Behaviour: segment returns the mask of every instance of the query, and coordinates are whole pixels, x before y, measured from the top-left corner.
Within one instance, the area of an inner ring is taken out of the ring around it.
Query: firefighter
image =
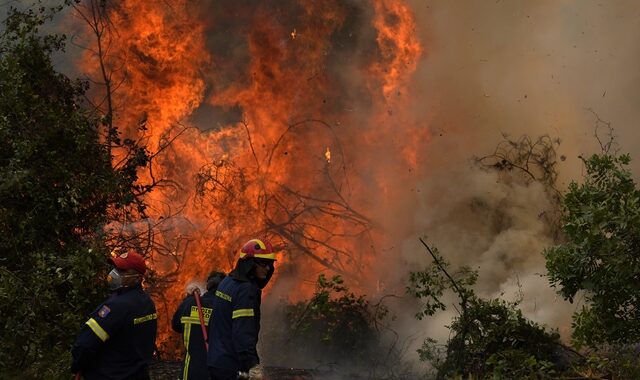
[[[178,307],[172,318],[172,326],[173,330],[183,334],[183,340],[186,351],[182,366],[182,370],[179,378],[185,380],[209,380],[209,375],[206,362],[207,358],[206,344],[200,322],[198,307],[194,292],[198,292],[198,289],[191,289],[187,288],[187,296]],[[200,297],[201,311],[205,326],[209,326],[215,292],[220,282],[227,276],[222,272],[215,271],[210,273],[207,279],[207,292]]]
[[[143,289],[141,283],[147,269],[144,258],[132,251],[112,256],[109,260],[114,267],[106,278],[113,294],[92,313],[79,333],[71,350],[72,358],[71,372],[75,374],[79,373],[87,380],[104,379],[149,380],[148,366],[154,353],[157,327],[157,316],[154,302]]]
[[[213,305],[213,323],[209,325],[210,343],[207,364],[213,380],[228,380],[240,378],[247,378],[253,380],[262,380],[264,376],[256,348],[260,326],[261,289],[266,286],[274,272],[275,256],[272,246],[268,241],[259,239],[252,239],[242,246],[239,252],[239,258],[233,271],[219,285]]]

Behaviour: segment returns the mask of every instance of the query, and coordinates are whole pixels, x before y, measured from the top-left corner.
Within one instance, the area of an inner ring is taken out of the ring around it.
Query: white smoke
[[[544,134],[561,139],[559,153],[567,157],[559,166],[559,188],[563,191],[571,180],[580,181],[583,167],[578,156],[598,153],[600,148],[594,135],[597,115],[614,128],[621,151],[634,153],[640,145],[640,135],[634,132],[634,123],[640,119],[640,111],[634,104],[640,96],[638,63],[640,26],[636,21],[639,9],[634,1],[607,3],[595,1],[567,2],[550,1],[522,2],[411,1],[426,54],[416,73],[416,88],[424,99],[417,115],[429,113],[432,140],[428,145],[427,171],[417,180],[419,193],[403,201],[414,206],[412,214],[398,215],[389,224],[394,235],[404,237],[397,245],[402,247],[403,259],[392,272],[399,273],[419,269],[431,260],[416,238],[425,235],[454,266],[465,264],[480,270],[477,290],[482,296],[510,299],[522,298],[521,307],[527,317],[560,331],[565,340],[570,336],[570,317],[576,306],[562,300],[549,286],[545,273],[543,250],[553,244],[541,214],[550,207],[549,200],[541,186],[508,184],[489,173],[478,170],[470,162],[471,156],[491,154],[504,133],[515,139],[525,134],[535,138]],[[450,313],[423,322],[425,336],[447,338],[445,326],[450,320]],[[637,175],[640,171],[636,156],[631,170]],[[400,217],[402,230],[393,229]]]

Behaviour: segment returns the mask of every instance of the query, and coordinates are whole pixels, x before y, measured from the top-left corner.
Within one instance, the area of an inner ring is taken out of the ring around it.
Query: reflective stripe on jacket
[[[196,303],[194,295],[190,295],[184,299],[175,312],[172,319],[172,327],[174,331],[182,333],[183,337],[184,346],[186,350],[181,372],[180,379],[187,380],[209,380],[209,376],[206,362],[207,358],[206,350]],[[214,295],[210,293],[206,293],[200,297],[205,326],[208,326],[211,318]]]
[[[155,347],[155,341],[157,329],[157,315],[154,303],[139,285],[133,287],[120,289],[90,314],[88,319],[78,335],[72,349],[72,372],[80,371],[85,379],[89,380],[100,379],[127,379],[145,372],[152,358]]]
[[[213,316],[215,323],[210,324],[209,329],[210,343],[207,363],[209,367],[227,370],[235,372],[240,371],[247,371],[252,367],[260,362],[256,348],[260,326],[260,307],[261,291],[257,284],[251,281],[243,281],[229,276],[224,279],[218,287],[213,306]]]

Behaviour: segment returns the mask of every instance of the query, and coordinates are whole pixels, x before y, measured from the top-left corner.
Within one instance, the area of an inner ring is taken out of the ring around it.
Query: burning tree
[[[282,183],[272,180],[274,156],[289,133],[295,137],[295,129],[319,124],[331,131],[331,126],[321,121],[311,120],[291,125],[276,142],[261,162],[255,151],[250,147],[255,162],[253,166],[240,168],[229,159],[206,165],[198,172],[197,200],[220,213],[233,209],[233,215],[223,221],[225,230],[238,232],[238,236],[243,236],[242,230],[253,223],[257,235],[278,236],[290,251],[298,251],[321,266],[346,276],[361,280],[364,268],[353,264],[363,262],[363,255],[370,254],[362,250],[348,251],[344,245],[345,240],[355,240],[366,246],[373,247],[371,235],[372,223],[367,217],[353,208],[342,193],[348,184],[343,154],[325,155],[316,159],[314,167],[307,168],[305,175],[315,180],[311,186]],[[251,136],[248,133],[248,142],[251,147]],[[334,221],[330,224],[326,223],[327,218]],[[295,154],[284,151],[283,155]],[[341,147],[337,140],[334,145]],[[234,246],[242,242],[236,240]]]
[[[368,262],[375,257],[376,224],[366,210],[388,194],[387,172],[417,166],[416,146],[425,142],[426,129],[414,126],[400,105],[408,99],[405,91],[423,49],[415,36],[413,16],[404,2],[381,0],[359,5],[337,0],[323,2],[271,1],[248,5],[230,1],[194,3],[180,0],[171,4],[130,0],[118,2],[90,1],[76,8],[80,20],[90,28],[77,32],[77,44],[96,47],[86,51],[79,64],[104,92],[93,96],[110,130],[114,125],[129,139],[147,147],[151,160],[147,170],[137,172],[146,209],[121,218],[113,231],[120,241],[123,234],[147,251],[156,277],[152,290],[160,303],[161,341],[169,340],[167,315],[183,294],[183,285],[214,268],[229,270],[240,242],[259,233],[267,235],[288,252],[280,260],[286,274],[298,269],[300,278],[315,278],[318,271],[329,270],[360,281],[368,274]],[[390,149],[386,136],[397,122],[410,126],[394,133],[398,146]],[[373,167],[366,157],[379,155],[384,150],[387,160]],[[308,292],[312,290],[312,281],[303,280]]]

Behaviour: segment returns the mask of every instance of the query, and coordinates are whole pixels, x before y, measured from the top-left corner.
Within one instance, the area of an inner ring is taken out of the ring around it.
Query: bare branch
[[[600,116],[591,108],[585,109],[590,112],[596,119],[594,131],[594,135],[600,147],[603,154],[607,155],[612,153],[615,154],[619,151],[619,147],[616,141],[616,137],[611,123],[600,118]],[[601,129],[606,129],[604,133],[607,139],[608,140],[603,140],[600,135]]]

